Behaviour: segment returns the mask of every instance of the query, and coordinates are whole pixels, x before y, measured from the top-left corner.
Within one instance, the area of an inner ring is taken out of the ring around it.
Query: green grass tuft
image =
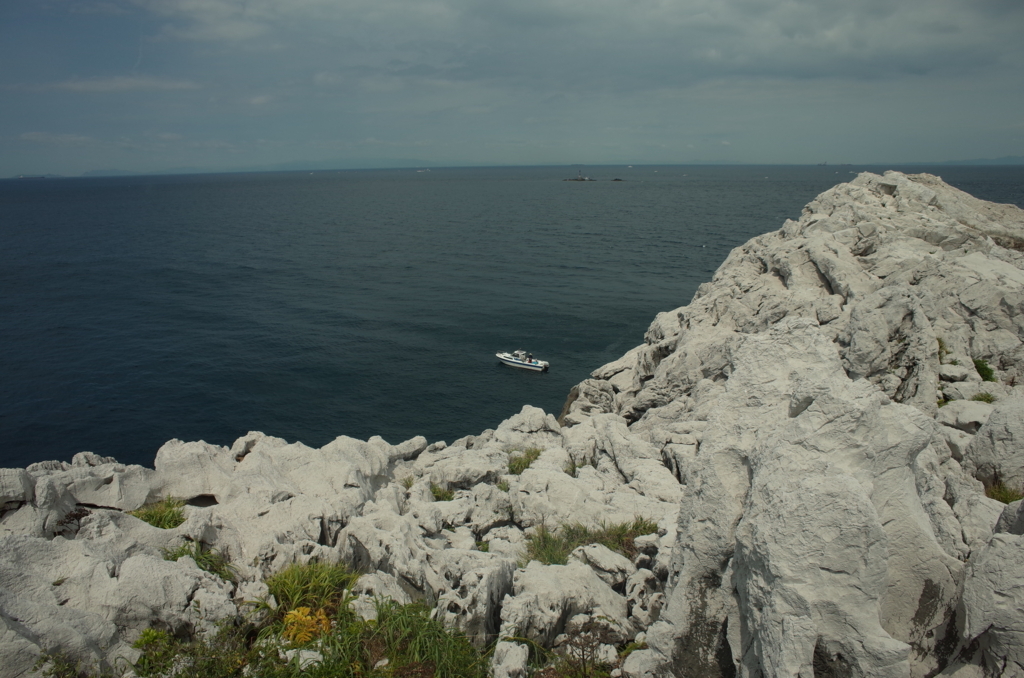
[[[505,480],[502,480],[497,483],[497,487],[500,491],[508,493],[510,487],[509,483]]]
[[[487,660],[462,633],[446,629],[423,603],[401,605],[391,600],[377,600],[377,620],[364,621],[352,612],[347,604],[350,588],[356,577],[342,565],[314,563],[290,566],[267,580],[270,591],[278,600],[284,613],[266,615],[257,623],[235,619],[218,622],[216,633],[199,632],[193,640],[178,638],[162,630],[146,629],[133,646],[143,653],[130,669],[140,678],[356,678],[487,678]],[[313,617],[301,607],[319,611],[334,610],[333,619],[314,640],[291,644],[282,634],[285,613],[299,609],[298,616]],[[48,655],[40,664],[44,676],[56,678],[83,678],[93,675],[65,656]],[[300,644],[321,654],[321,661],[302,668],[297,660],[287,661],[283,651]]]
[[[191,557],[200,569],[211,573],[227,581],[235,581],[237,573],[225,555],[220,551],[212,549],[197,541],[188,541],[174,549],[164,549],[163,554],[165,560],[176,561],[183,557]]]
[[[146,505],[128,513],[156,527],[164,529],[172,529],[184,523],[185,519],[183,508],[186,503],[181,499],[167,498],[157,502]]]
[[[592,530],[580,524],[564,525],[555,533],[542,524],[527,540],[527,560],[535,560],[547,564],[566,564],[569,554],[579,546],[595,543],[601,544],[631,559],[638,553],[633,540],[639,536],[656,532],[657,524],[645,518],[637,517],[631,522],[612,525],[603,525],[600,529]]]
[[[986,496],[1006,504],[1014,502],[1024,498],[1024,492],[1018,489],[1008,487],[1000,481],[985,489]]]
[[[306,607],[312,610],[324,610],[332,616],[347,603],[350,596],[349,591],[360,575],[351,571],[343,564],[332,564],[314,561],[307,564],[293,564],[270,577],[266,581],[270,594],[277,600],[279,616],[300,607]]]
[[[430,486],[430,490],[433,496],[436,501],[450,501],[454,499],[454,490],[449,489],[445,489],[431,482]]]
[[[987,403],[993,403],[997,401],[997,397],[990,393],[986,392],[981,392],[973,396],[969,400],[982,402]]]
[[[977,372],[983,381],[992,382],[996,382],[994,371],[984,359],[974,359],[973,361]]]
[[[411,489],[415,482],[415,477],[410,475],[404,478],[401,482],[402,486],[407,490]]]
[[[542,450],[538,448],[528,448],[522,452],[522,454],[511,455],[508,464],[508,469],[511,474],[520,475],[535,461],[539,458]]]

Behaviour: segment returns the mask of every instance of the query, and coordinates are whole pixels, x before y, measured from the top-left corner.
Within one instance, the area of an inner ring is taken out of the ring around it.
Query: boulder
[[[996,402],[985,422],[978,430],[964,452],[964,469],[989,486],[1000,482],[1011,488],[1024,489],[1024,398],[1016,397]]]
[[[1006,667],[998,675],[1021,675],[1020,667],[1024,666],[1024,584],[1024,536],[1006,533],[1000,533],[993,536],[988,545],[971,558],[958,611],[963,658],[987,667]]]
[[[994,407],[987,403],[975,401],[956,400],[950,402],[938,410],[936,421],[945,426],[956,428],[973,435],[986,423]]]
[[[512,594],[504,599],[501,611],[500,637],[525,638],[549,648],[558,636],[564,632],[567,621],[576,615],[585,614],[600,618],[602,626],[621,643],[636,635],[629,620],[625,597],[616,593],[587,566],[577,561],[566,565],[545,565],[532,560],[526,568],[515,573]]]

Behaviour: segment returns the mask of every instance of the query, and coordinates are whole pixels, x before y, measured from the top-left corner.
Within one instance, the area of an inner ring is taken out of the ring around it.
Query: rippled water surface
[[[127,462],[150,464],[159,445],[172,438],[227,444],[251,429],[319,447],[340,434],[364,439],[377,434],[394,444],[415,435],[447,441],[493,427],[528,403],[558,414],[570,387],[638,343],[656,313],[686,304],[732,248],[795,217],[811,198],[864,167],[600,167],[584,169],[598,182],[564,182],[577,168],[521,168],[406,170],[0,181],[0,466],[19,466],[89,450]],[[1024,204],[1024,168],[943,168],[912,168],[941,174],[948,182],[986,199]],[[553,365],[546,375],[498,365],[494,352],[524,348]]]

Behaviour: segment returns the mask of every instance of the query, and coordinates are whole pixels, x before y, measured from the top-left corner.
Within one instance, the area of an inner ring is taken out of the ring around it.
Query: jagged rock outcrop
[[[564,650],[585,633],[595,633],[595,654],[617,663],[616,644],[646,641],[619,669],[624,676],[1024,676],[1024,510],[986,497],[986,488],[1024,486],[1021,377],[1024,367],[1024,211],[975,199],[928,175],[867,174],[822,193],[799,218],[736,249],[687,306],[657,315],[640,345],[573,388],[560,419],[528,405],[496,428],[446,444],[418,438],[397,445],[342,437],[317,450],[252,431],[229,447],[173,440],[159,449],[153,471],[84,452],[71,461],[0,470],[0,645],[8,676],[28,676],[39,653],[59,649],[101,670],[134,656],[130,644],[146,626],[188,635],[267,590],[262,580],[292,562],[342,561],[366,573],[355,586],[353,608],[365,618],[374,615],[373,596],[432,602],[438,618],[465,631],[478,646],[498,641],[491,659],[495,676],[527,676],[528,642]],[[633,540],[628,558],[598,544],[576,547],[565,565],[525,563],[530,536],[567,525],[594,528],[637,520],[658,528]],[[198,569],[190,558],[164,562],[161,552],[189,541],[215,548],[229,556],[239,581],[230,584]],[[155,529],[125,512],[168,495],[188,500],[186,521],[174,529]],[[530,456],[529,468],[510,470],[510,460]]]
[[[735,250],[689,305],[657,317],[640,347],[594,373],[562,415],[570,427],[613,413],[657,446],[685,491],[661,620],[647,632],[651,649],[630,656],[625,675],[750,675],[930,675],[957,661],[973,662],[982,622],[964,624],[964,591],[999,589],[988,567],[983,584],[973,559],[987,550],[1002,506],[981,491],[1003,477],[1018,485],[1024,453],[1015,437],[1016,381],[1024,368],[1021,356],[1024,213],[1015,207],[985,204],[929,176],[863,175],[816,198],[796,220]],[[989,668],[1016,661],[1004,636],[992,636],[982,659]],[[996,422],[992,404],[963,400],[986,392],[1004,399]],[[974,360],[991,364],[1000,383],[983,382]]]

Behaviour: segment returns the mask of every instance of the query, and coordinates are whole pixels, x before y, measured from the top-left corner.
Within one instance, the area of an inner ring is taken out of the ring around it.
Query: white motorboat
[[[500,352],[495,355],[502,363],[515,367],[537,371],[547,372],[549,368],[549,362],[534,359],[533,355],[522,350],[518,350],[510,353],[506,352]]]

